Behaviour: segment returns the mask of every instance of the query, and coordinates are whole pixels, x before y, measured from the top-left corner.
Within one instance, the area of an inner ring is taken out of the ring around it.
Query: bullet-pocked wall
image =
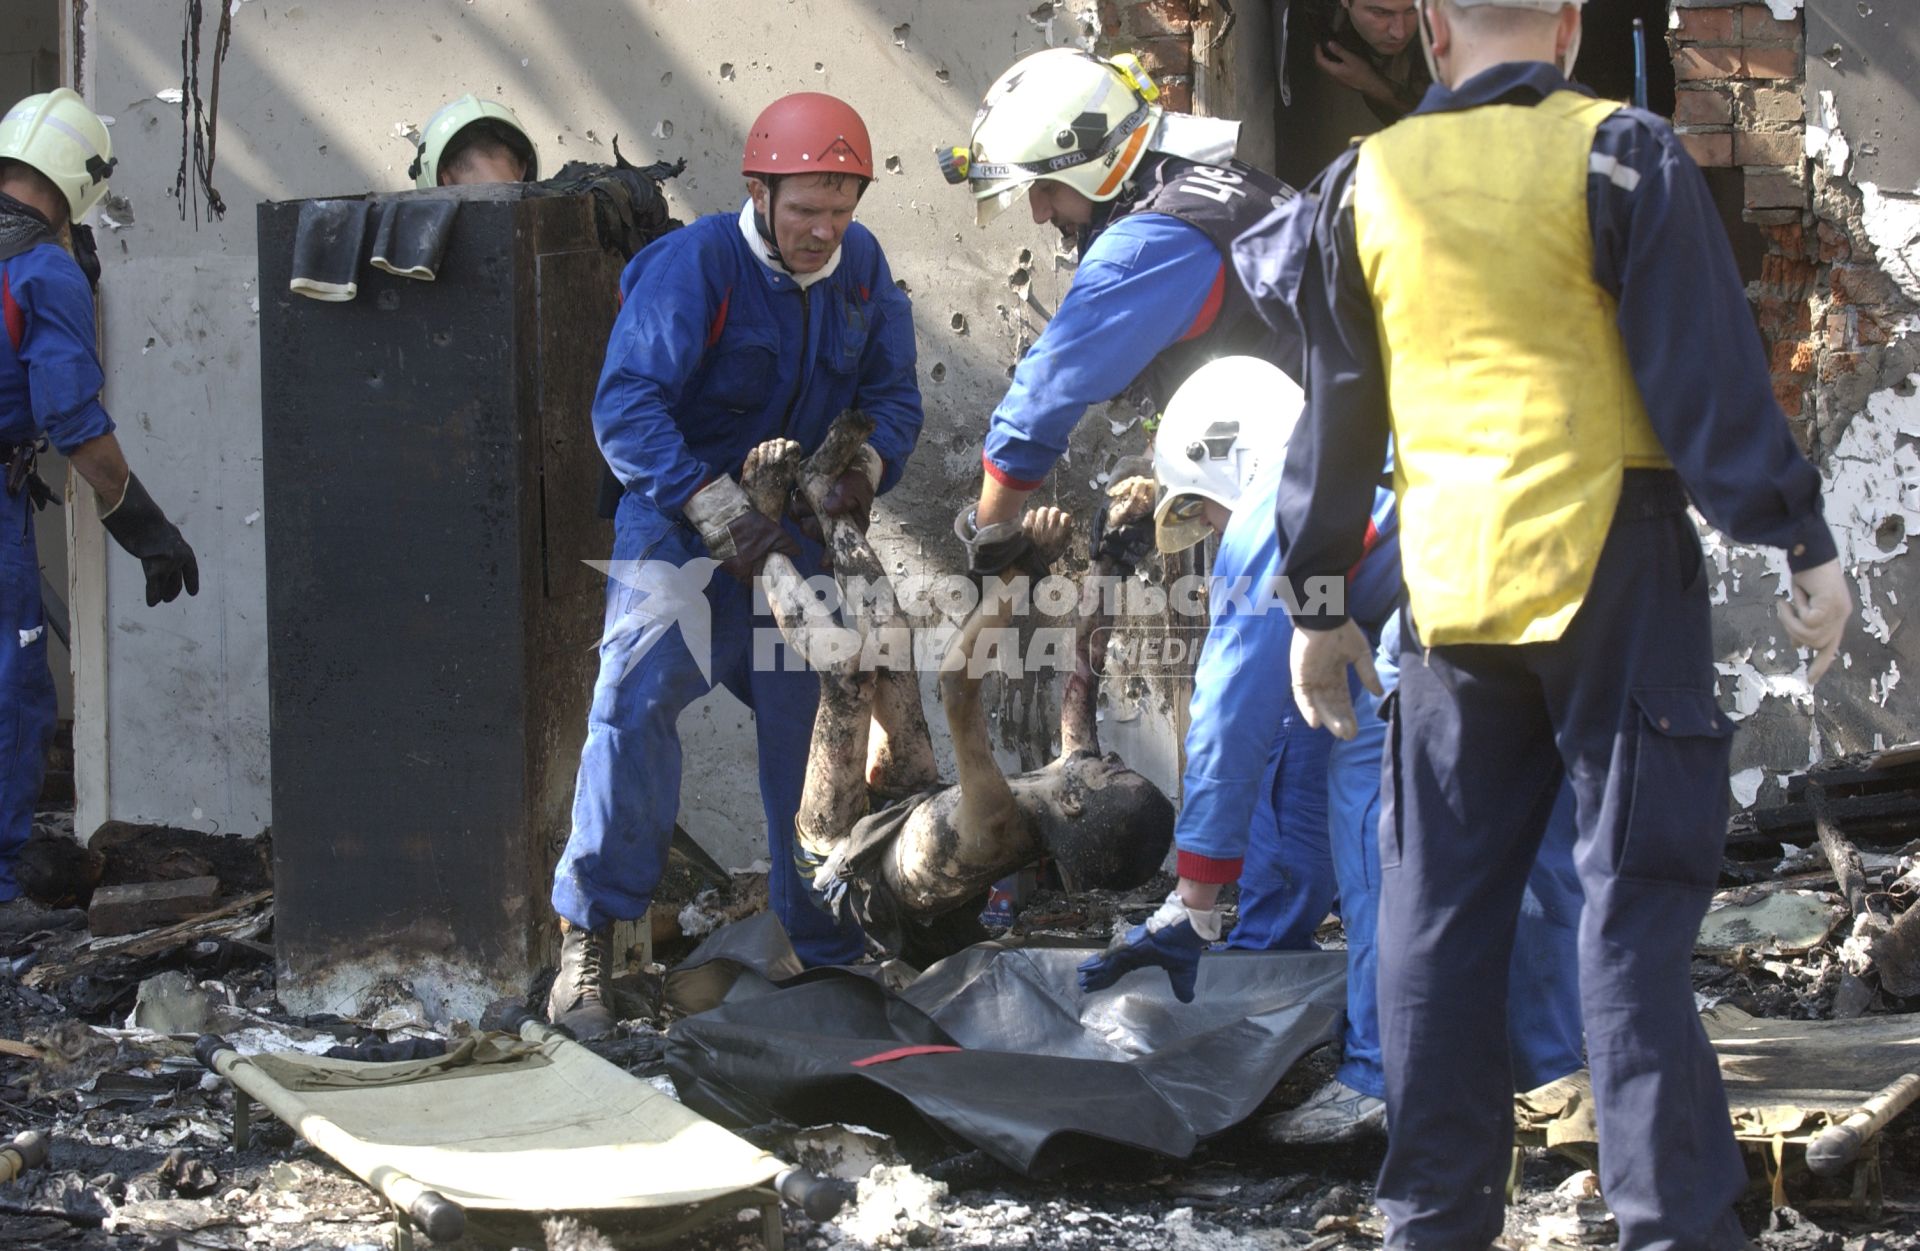
[[[1920,399],[1920,160],[1909,137],[1920,110],[1920,71],[1911,6],[1870,0],[1768,0],[1767,4],[1677,0],[1670,30],[1678,88],[1675,121],[1690,152],[1708,171],[1739,180],[1740,206],[1760,263],[1748,290],[1781,404],[1825,481],[1825,509],[1858,604],[1837,664],[1813,697],[1805,691],[1802,662],[1774,618],[1774,602],[1787,585],[1783,554],[1738,547],[1710,537],[1722,703],[1744,728],[1735,746],[1733,792],[1741,805],[1779,803],[1787,775],[1816,760],[1913,740],[1920,701],[1912,676],[1920,654],[1905,624],[1920,593],[1910,548],[1920,513]]]
[[[254,205],[259,201],[405,187],[412,147],[405,135],[441,103],[467,92],[506,101],[532,129],[548,170],[572,158],[611,160],[613,137],[632,161],[687,157],[688,171],[668,188],[678,217],[737,209],[743,191],[737,168],[746,125],[776,95],[813,88],[845,96],[869,121],[882,174],[860,207],[914,301],[928,425],[902,485],[879,505],[875,536],[893,571],[957,568],[950,519],[978,482],[982,435],[1014,362],[1065,293],[1072,267],[1054,232],[1037,229],[1020,209],[978,230],[966,194],[944,184],[930,155],[935,144],[963,142],[984,88],[1020,54],[1093,37],[1093,4],[1026,0],[623,0],[554,4],[518,0],[232,0],[232,47],[220,72],[215,184],[229,209],[223,221],[183,220],[174,189],[182,154],[181,47],[187,0],[96,0],[76,5],[93,103],[110,117],[119,162],[102,232],[106,399],[140,475],[201,553],[201,596],[148,610],[134,561],[107,554],[108,781],[103,816],[165,821],[251,834],[269,825],[263,532],[275,519],[261,486]],[[722,694],[688,711],[683,822],[722,857],[740,865],[765,854],[747,714]],[[1141,433],[1094,413],[1041,495],[1081,508],[1121,451],[1139,451]],[[1172,735],[1131,722],[1155,759],[1140,764],[1172,791]],[[209,93],[219,4],[204,6],[200,93]],[[312,612],[355,614],[355,604],[321,601]],[[382,623],[364,622],[371,647]]]

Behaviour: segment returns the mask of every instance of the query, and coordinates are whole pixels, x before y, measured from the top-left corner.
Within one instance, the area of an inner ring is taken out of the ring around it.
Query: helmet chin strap
[[[791,275],[793,272],[781,252],[766,213],[755,203],[753,217],[755,228],[767,247],[769,256],[785,271]],[[771,186],[767,186],[767,204],[771,208],[776,189]]]

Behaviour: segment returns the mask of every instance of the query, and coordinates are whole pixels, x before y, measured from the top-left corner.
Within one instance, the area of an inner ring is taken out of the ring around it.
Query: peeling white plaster
[[[155,98],[164,103],[175,105],[180,104],[185,96],[180,87],[169,87],[155,92]]]
[[[1907,536],[1920,530],[1920,452],[1899,436],[1920,437],[1920,373],[1906,379],[1907,396],[1891,388],[1870,395],[1864,412],[1851,423],[1828,463],[1829,476],[1825,486],[1825,513],[1837,541],[1842,565],[1848,568],[1887,561],[1910,550]],[[1877,536],[1885,525],[1891,533],[1896,518],[1903,536],[1884,551]]]
[[[1913,536],[1920,533],[1920,453],[1912,441],[1920,436],[1920,373],[1906,379],[1906,396],[1891,388],[1874,393],[1829,458],[1824,483],[1824,511],[1835,538],[1841,565],[1854,582],[1861,631],[1881,644],[1890,643],[1894,629],[1879,598],[1894,603],[1890,590],[1875,596],[1875,578],[1885,575],[1887,562],[1908,552]],[[1730,717],[1739,720],[1751,715],[1768,699],[1783,695],[1811,709],[1813,700],[1804,683],[1807,655],[1801,648],[1779,648],[1782,658],[1797,658],[1792,673],[1764,672],[1753,663],[1756,646],[1749,645],[1722,658],[1716,670],[1734,682]],[[1770,576],[1776,596],[1788,593],[1791,577],[1782,551],[1734,545],[1699,521],[1704,551],[1723,580],[1732,577],[1737,594],[1742,571],[1755,578]],[[1861,658],[1869,674],[1869,698],[1884,707],[1902,677],[1891,658],[1875,654]],[[1854,654],[1844,651],[1840,658],[1844,670],[1854,669]],[[1775,661],[1771,639],[1762,651],[1763,662]],[[1717,588],[1712,597],[1717,604],[1728,597]],[[1887,669],[1874,673],[1883,660]]]
[[[1900,683],[1901,676],[1897,661],[1890,661],[1887,673],[1880,678],[1870,681],[1869,698],[1874,702],[1884,708],[1893,690]]]
[[[1863,225],[1878,254],[1881,266],[1909,298],[1920,303],[1920,191],[1884,190],[1874,183],[1862,182],[1860,186],[1863,198]],[[1916,329],[1911,317],[1901,329],[1907,331]]]
[[[1735,662],[1716,662],[1716,671],[1734,680],[1733,705],[1727,715],[1736,722],[1752,715],[1766,699],[1777,697],[1789,698],[1810,708],[1813,699],[1804,679],[1805,665],[1790,673],[1761,673],[1745,657]]]
[[[1751,807],[1757,798],[1765,779],[1765,771],[1759,767],[1752,767],[1733,774],[1729,780],[1735,803],[1742,809]]]
[[[1767,6],[1775,20],[1783,22],[1791,21],[1801,10],[1803,0],[1766,0]]]
[[[1835,177],[1844,176],[1850,164],[1851,148],[1848,140],[1840,129],[1833,91],[1823,89],[1819,94],[1816,117],[1808,122],[1804,142],[1805,155],[1810,159],[1820,161],[1829,173]]]

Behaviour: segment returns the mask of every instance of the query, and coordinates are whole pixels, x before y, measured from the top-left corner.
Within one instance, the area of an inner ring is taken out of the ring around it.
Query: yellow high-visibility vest
[[[1356,242],[1376,316],[1395,441],[1403,568],[1414,621],[1427,645],[1531,643],[1559,638],[1583,602],[1618,501],[1624,468],[1670,466],[1643,407],[1617,325],[1617,303],[1594,278],[1587,189],[1595,131],[1620,105],[1561,90],[1534,106],[1498,105],[1412,116],[1361,143],[1352,187]]]

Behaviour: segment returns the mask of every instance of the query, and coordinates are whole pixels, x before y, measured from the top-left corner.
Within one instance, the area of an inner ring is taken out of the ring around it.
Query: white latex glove
[[[1377,697],[1385,693],[1373,663],[1371,646],[1358,626],[1349,621],[1332,630],[1295,629],[1290,652],[1291,681],[1296,704],[1310,728],[1326,727],[1337,739],[1350,740],[1356,736],[1357,724],[1347,680],[1349,666],[1358,673],[1363,686]]]
[[[1810,649],[1814,655],[1809,665],[1807,681],[1809,690],[1818,682],[1836,656],[1846,623],[1853,611],[1852,597],[1839,561],[1835,560],[1792,574],[1790,598],[1776,605],[1782,625],[1795,644]]]

